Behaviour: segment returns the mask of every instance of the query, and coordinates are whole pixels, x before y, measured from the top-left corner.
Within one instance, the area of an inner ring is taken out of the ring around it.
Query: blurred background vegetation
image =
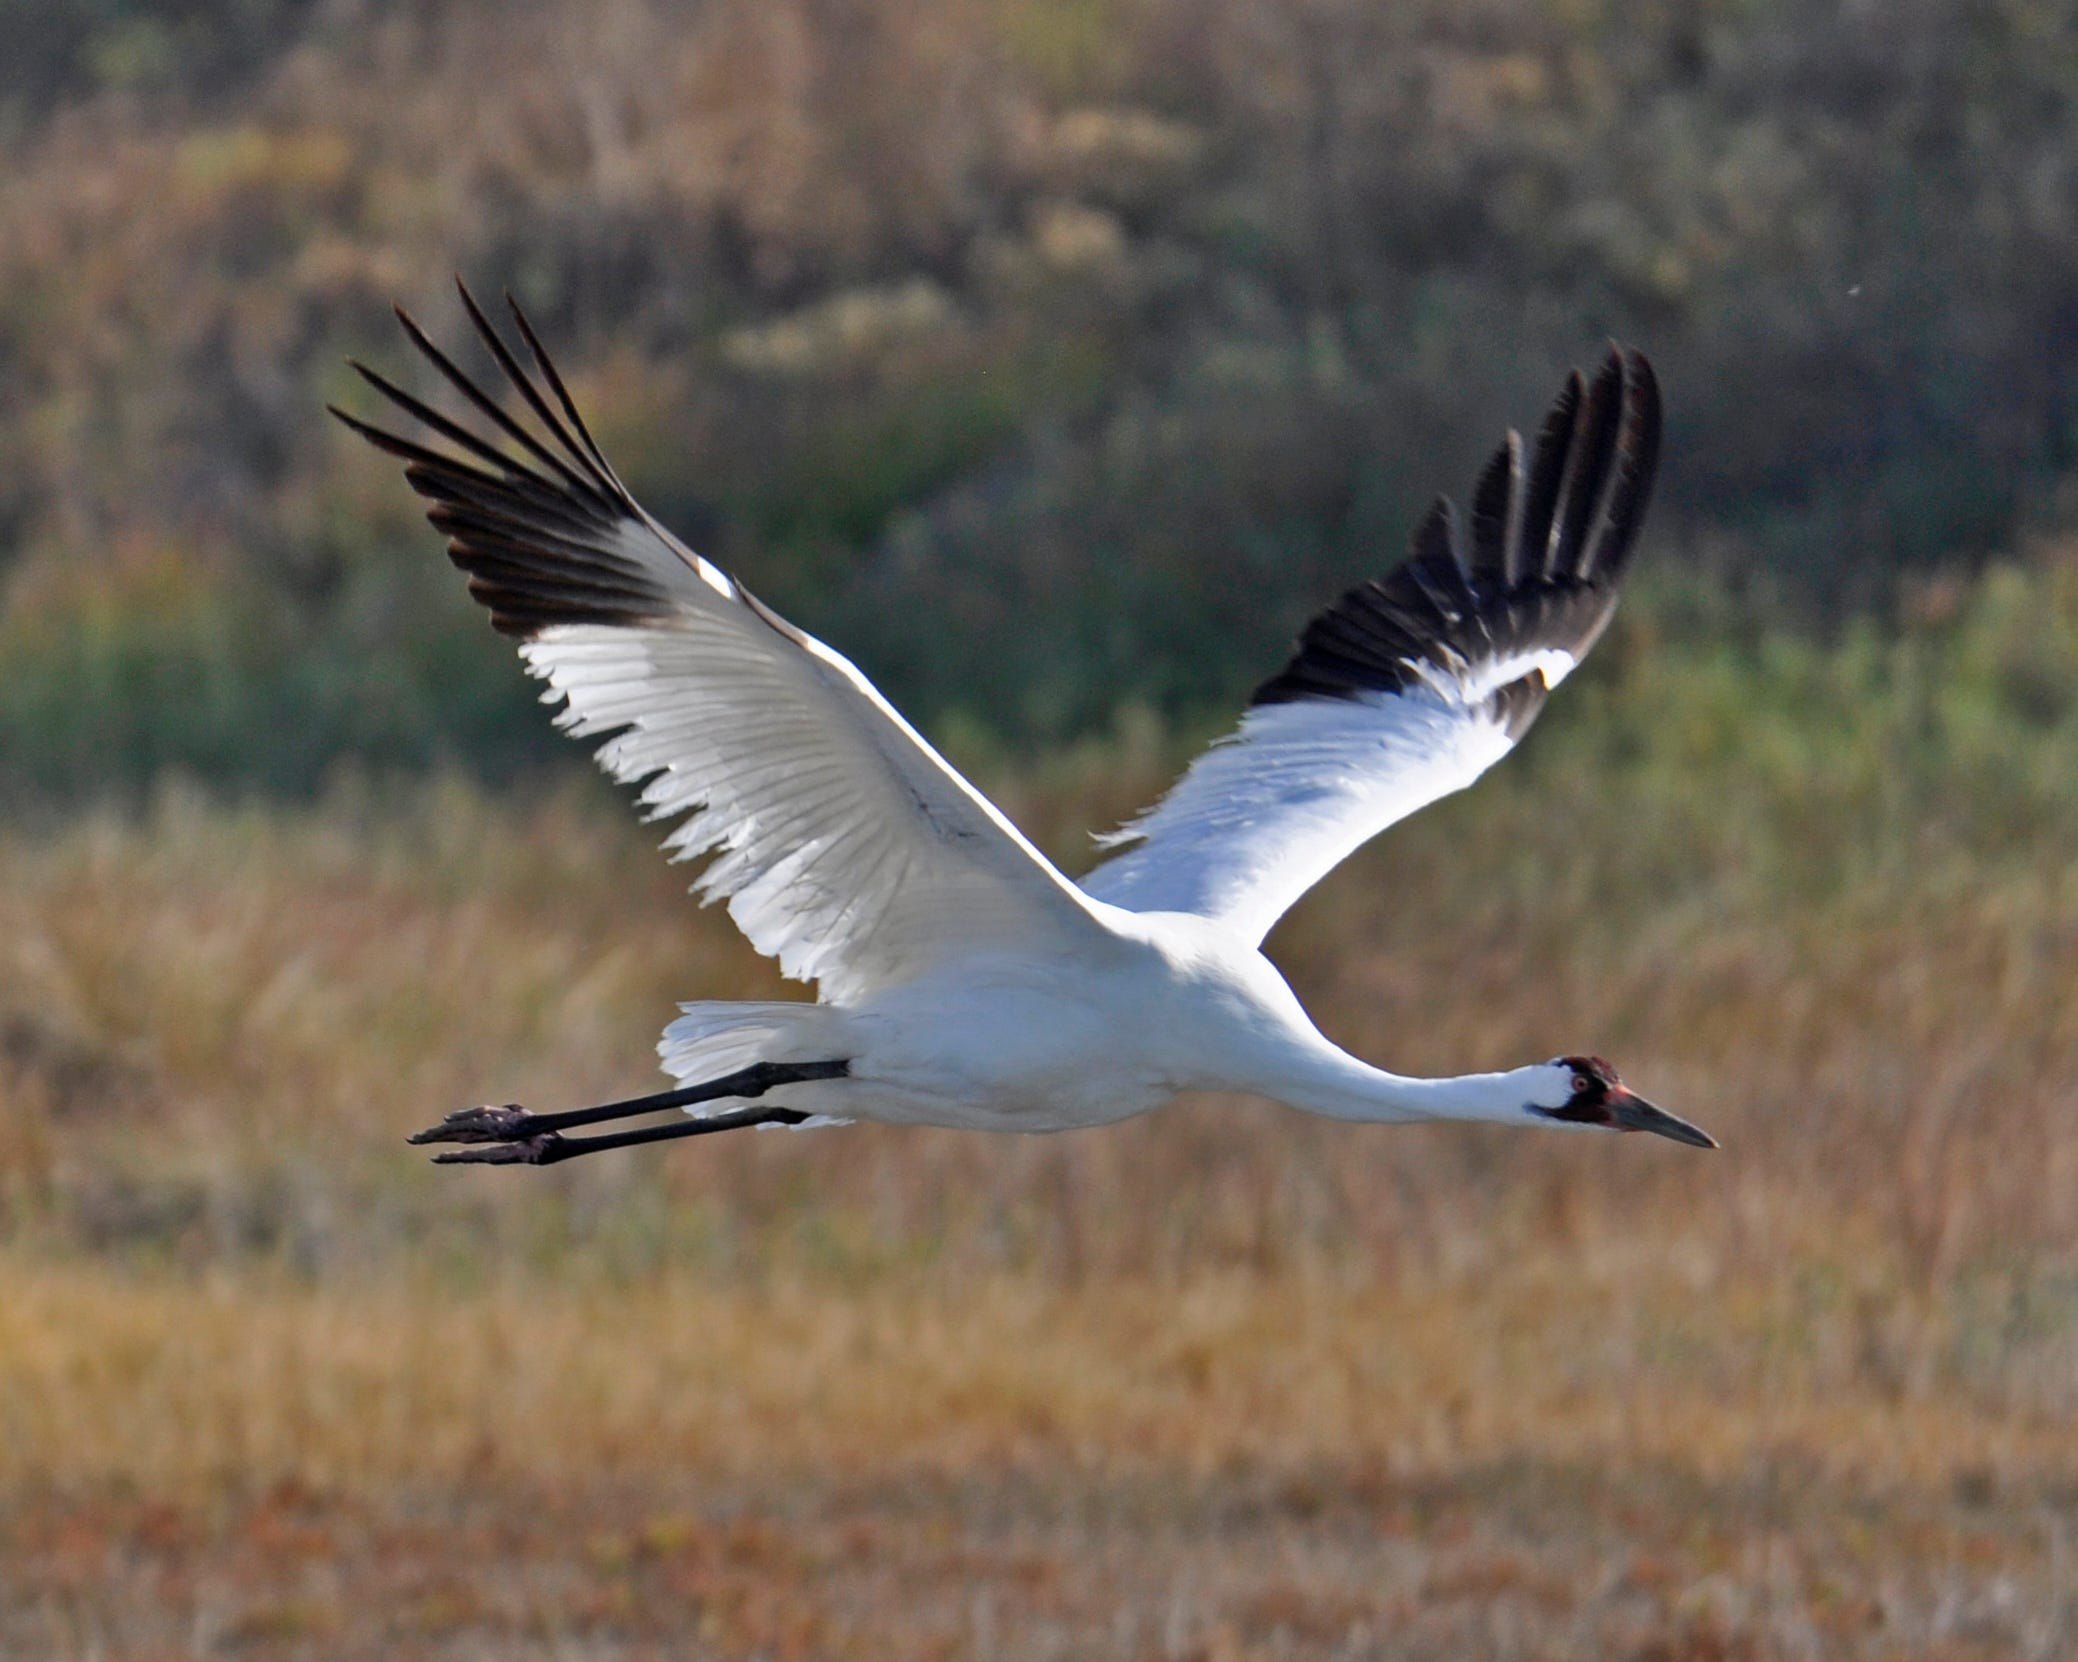
[[[1428,494],[1463,490],[1504,423],[1533,421],[1562,371],[1615,335],[1649,350],[1667,382],[1672,424],[1642,605],[1712,650],[1946,617],[1972,572],[2054,536],[2078,515],[2078,34],[2043,0],[1910,0],[1904,11],[1798,0],[1457,0],[1376,6],[1355,0],[963,0],[493,6],[474,0],[59,0],[0,12],[0,793],[18,804],[136,793],[169,767],[231,790],[308,795],[338,766],[457,767],[500,780],[555,753],[392,473],[319,415],[325,398],[355,398],[342,355],[403,366],[393,299],[453,336],[449,275],[519,295],[575,380],[625,475],[662,517],[850,653],[928,726],[1029,745],[1108,731],[1129,705],[1201,727],[1267,669],[1313,605],[1392,560]],[[2021,638],[1991,653],[2024,662],[1985,694],[2052,721],[2067,700]]]

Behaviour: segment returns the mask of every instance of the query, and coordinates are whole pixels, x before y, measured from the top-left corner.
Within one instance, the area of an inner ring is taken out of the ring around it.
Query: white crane
[[[399,311],[407,336],[482,419],[472,431],[356,363],[373,388],[455,448],[445,452],[332,412],[397,458],[498,631],[510,635],[570,734],[608,738],[597,760],[657,818],[682,817],[664,845],[677,857],[713,856],[695,886],[791,977],[816,983],[819,1001],[687,1003],[658,1046],[678,1089],[592,1108],[535,1115],[515,1105],[461,1109],[411,1141],[460,1144],[441,1161],[543,1165],[599,1150],[754,1125],[873,1121],[1036,1132],[1099,1125],[1140,1114],[1187,1090],[1244,1091],[1349,1122],[1448,1120],[1650,1131],[1699,1147],[1713,1139],[1626,1089],[1606,1062],[1584,1055],[1452,1078],[1403,1078],[1347,1054],[1319,1032],[1258,944],[1278,917],[1352,850],[1407,814],[1470,783],[1511,748],[1610,619],[1655,473],[1660,423],[1656,383],[1644,357],[1614,347],[1592,383],[1570,376],[1529,454],[1513,431],[1479,477],[1468,531],[1439,498],[1397,570],[1349,592],[1308,624],[1288,665],[1257,691],[1236,732],[1201,755],[1162,801],[1109,840],[1126,848],[1077,884],[1062,874],[840,655],[791,625],[653,520],[614,474],[516,304],[512,316],[539,377],[529,374],[464,289],[470,319],[532,420],[503,409]],[[571,1129],[673,1109],[696,1111],[661,1125],[569,1138]]]

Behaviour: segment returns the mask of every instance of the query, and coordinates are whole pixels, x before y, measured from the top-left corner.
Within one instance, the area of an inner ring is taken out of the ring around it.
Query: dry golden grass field
[[[2052,1658],[2078,1654],[2078,1002],[2078,875],[2043,852],[2057,789],[1993,783],[1955,738],[1934,780],[1827,759],[1907,754],[1843,703],[1835,751],[1771,756],[1766,722],[1729,763],[1705,671],[1668,682],[1620,635],[1616,681],[1587,685],[1520,764],[1371,849],[1282,928],[1272,947],[1332,1034],[1402,1069],[1465,1070],[1591,1045],[1725,1143],[1713,1156],[1647,1140],[1331,1125],[1248,1102],[1201,1101],[1108,1131],[1036,1140],[865,1129],[753,1134],[542,1171],[433,1171],[401,1137],[457,1103],[517,1099],[548,1107],[647,1087],[650,1043],[674,999],[776,987],[601,787],[493,800],[464,787],[339,785],[312,810],[216,807],[170,789],[144,812],[0,832],[0,1646],[6,1658],[1629,1658]],[[1016,774],[970,756],[1013,813],[1058,851],[1156,789],[1175,747],[1136,733]],[[1623,760],[1647,712],[1661,748]]]

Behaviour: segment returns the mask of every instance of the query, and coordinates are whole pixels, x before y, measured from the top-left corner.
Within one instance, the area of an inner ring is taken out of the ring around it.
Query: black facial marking
[[[1543,1110],[1547,1117],[1571,1123],[1609,1125],[1615,1121],[1608,1099],[1611,1089],[1621,1085],[1617,1073],[1605,1059],[1593,1056],[1565,1056],[1557,1059],[1557,1064],[1572,1070],[1573,1097],[1561,1107]]]

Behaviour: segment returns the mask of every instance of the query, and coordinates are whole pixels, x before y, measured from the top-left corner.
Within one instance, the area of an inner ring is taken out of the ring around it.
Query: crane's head
[[[1648,1131],[1697,1147],[1716,1148],[1716,1141],[1701,1129],[1656,1107],[1624,1086],[1613,1067],[1603,1058],[1591,1056],[1564,1056],[1529,1071],[1537,1075],[1536,1092],[1528,1106],[1532,1113],[1557,1124],[1597,1127],[1615,1131]]]

